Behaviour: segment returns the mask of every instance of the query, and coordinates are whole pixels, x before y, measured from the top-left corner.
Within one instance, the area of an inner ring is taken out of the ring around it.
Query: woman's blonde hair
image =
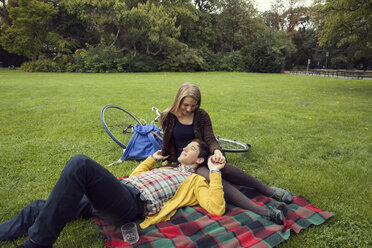
[[[162,124],[164,120],[168,114],[169,113],[177,114],[179,110],[180,105],[182,101],[185,97],[191,97],[196,101],[197,101],[196,109],[200,108],[201,102],[201,95],[199,87],[194,83],[190,82],[184,82],[179,88],[175,98],[173,102],[168,108],[164,110],[162,114],[161,122]]]

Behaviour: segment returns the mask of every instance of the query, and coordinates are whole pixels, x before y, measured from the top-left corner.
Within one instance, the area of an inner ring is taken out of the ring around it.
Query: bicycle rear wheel
[[[216,136],[216,138],[220,146],[224,152],[244,152],[248,151],[251,147],[251,145],[241,142],[234,140],[223,138]]]
[[[100,116],[102,125],[110,137],[120,146],[125,149],[128,144],[131,137],[134,132],[134,128],[135,124],[143,125],[138,118],[128,111],[118,106],[114,105],[107,105],[102,108]]]

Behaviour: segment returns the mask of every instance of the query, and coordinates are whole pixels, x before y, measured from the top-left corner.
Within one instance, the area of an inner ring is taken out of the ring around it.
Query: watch
[[[210,170],[210,173],[221,173],[220,170],[214,169],[215,170]]]

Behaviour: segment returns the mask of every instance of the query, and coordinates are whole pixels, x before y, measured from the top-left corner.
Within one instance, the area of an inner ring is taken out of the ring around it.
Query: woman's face
[[[194,98],[190,97],[185,97],[181,102],[180,107],[179,107],[181,115],[186,116],[193,114],[197,107],[197,102]]]

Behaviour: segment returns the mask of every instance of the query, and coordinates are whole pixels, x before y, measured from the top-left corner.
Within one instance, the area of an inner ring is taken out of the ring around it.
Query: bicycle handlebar
[[[155,119],[150,123],[153,124],[156,122],[157,122],[161,115],[161,111],[157,108],[154,106],[152,107],[152,111],[155,111],[157,115]]]

